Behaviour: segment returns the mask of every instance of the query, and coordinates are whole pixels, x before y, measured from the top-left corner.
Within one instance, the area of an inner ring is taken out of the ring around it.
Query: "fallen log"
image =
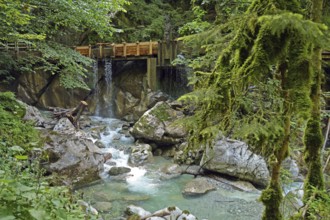
[[[80,101],[79,105],[74,108],[68,109],[61,108],[55,107],[49,107],[49,110],[52,110],[53,112],[54,117],[58,118],[67,117],[70,121],[75,127],[77,129],[79,129],[79,119],[82,113],[86,108],[88,105],[86,101]]]

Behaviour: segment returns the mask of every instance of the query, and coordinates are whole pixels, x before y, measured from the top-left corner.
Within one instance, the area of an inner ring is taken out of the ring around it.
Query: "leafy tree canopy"
[[[116,29],[111,25],[111,21],[118,11],[125,11],[123,6],[129,2],[125,0],[103,0],[99,1],[89,0],[77,0],[73,1],[61,0],[47,0],[43,1],[33,0],[28,1],[18,0],[0,0],[0,7],[1,10],[0,17],[2,24],[0,27],[0,39],[2,43],[19,41],[31,44],[37,50],[41,53],[36,56],[32,54],[28,58],[24,58],[24,62],[19,62],[18,67],[24,68],[27,71],[34,71],[35,68],[45,64],[44,69],[50,68],[57,73],[61,73],[61,81],[62,85],[68,88],[80,87],[87,89],[87,87],[83,80],[87,69],[81,66],[91,63],[91,60],[84,58],[64,47],[78,45],[82,40],[83,34],[87,32],[97,38],[106,40],[110,38]],[[42,64],[36,61],[42,60]]]

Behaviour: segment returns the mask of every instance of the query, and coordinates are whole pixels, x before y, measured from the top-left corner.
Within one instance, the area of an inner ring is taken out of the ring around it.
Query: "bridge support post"
[[[147,76],[148,86],[152,91],[156,91],[157,89],[157,70],[156,72],[157,64],[157,58],[147,58]]]

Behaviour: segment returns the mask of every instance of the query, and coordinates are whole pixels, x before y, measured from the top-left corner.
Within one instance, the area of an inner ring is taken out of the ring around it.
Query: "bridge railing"
[[[81,54],[88,57],[101,59],[107,57],[111,57],[115,58],[122,57],[130,57],[149,56],[153,56],[158,54],[158,42],[153,42],[151,41],[149,42],[124,43],[119,44],[103,43],[99,43],[95,46],[79,46],[75,47],[75,50],[79,52]]]

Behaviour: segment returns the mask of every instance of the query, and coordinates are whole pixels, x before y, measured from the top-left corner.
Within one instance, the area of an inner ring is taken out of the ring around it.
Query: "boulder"
[[[218,138],[215,142],[213,146],[207,147],[203,155],[200,165],[205,169],[216,172],[229,175],[244,180],[246,180],[261,186],[266,186],[270,177],[265,160],[260,156],[254,153],[248,149],[248,145],[245,143],[240,141],[225,139]]]
[[[130,216],[135,214],[136,215],[140,216],[140,218],[145,219],[143,218],[147,218],[146,217],[151,215],[151,213],[147,211],[140,207],[133,205],[129,205],[126,209],[126,214]]]
[[[181,124],[174,123],[180,118],[184,117],[183,113],[175,110],[170,107],[170,105],[165,102],[158,102],[153,108],[144,113],[142,117],[135,123],[132,130],[132,134],[135,138],[139,138],[143,139],[157,143],[161,145],[171,145],[179,143],[185,138],[186,132]]]
[[[169,164],[165,166],[164,166],[160,169],[161,173],[161,177],[159,178],[164,179],[169,179],[177,177],[181,175],[182,173],[182,169],[179,165],[175,164]]]
[[[128,173],[132,170],[130,168],[126,167],[111,167],[109,171],[109,175],[116,176],[122,174]]]
[[[129,156],[129,161],[132,165],[139,166],[151,161],[153,159],[152,150],[151,146],[148,144],[139,144],[135,146],[132,146],[131,151],[130,158]]]
[[[66,182],[68,184],[80,185],[99,179],[99,173],[103,171],[104,155],[102,151],[92,142],[84,132],[80,131],[72,134],[48,134],[46,138],[46,142],[44,149],[49,159],[48,164],[43,165],[47,171],[51,173],[56,173],[60,175]]]
[[[182,193],[185,195],[201,195],[206,193],[209,191],[216,189],[216,187],[205,178],[196,178],[192,180],[185,185]]]

